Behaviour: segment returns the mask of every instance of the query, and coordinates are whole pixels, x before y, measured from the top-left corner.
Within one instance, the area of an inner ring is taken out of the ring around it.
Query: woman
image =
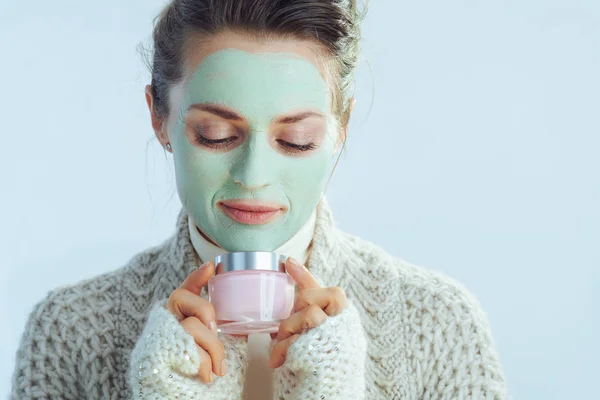
[[[390,256],[374,245],[336,229],[323,192],[344,139],[353,102],[350,87],[357,58],[361,15],[353,0],[308,1],[258,0],[174,0],[164,9],[155,27],[151,85],[146,87],[146,97],[158,142],[173,156],[179,197],[184,205],[177,219],[175,234],[163,244],[137,254],[124,268],[50,292],[32,311],[21,342],[11,398],[110,399],[157,398],[238,399],[243,398],[310,399],[503,399],[508,395],[485,315],[474,298],[453,281]],[[222,251],[272,250],[290,256],[285,268],[297,283],[297,296],[292,315],[283,322],[271,341],[253,341],[246,337],[223,335],[216,330],[214,309],[207,300],[206,283],[216,270],[211,260]]]

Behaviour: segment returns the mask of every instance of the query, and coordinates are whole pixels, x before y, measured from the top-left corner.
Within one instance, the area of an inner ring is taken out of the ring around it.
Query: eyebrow
[[[198,104],[193,104],[187,109],[196,109],[208,112],[216,115],[224,119],[235,121],[242,121],[245,119],[232,111],[223,108],[218,105],[212,104],[196,103]],[[312,111],[307,111],[295,115],[285,116],[275,119],[274,123],[287,124],[295,123],[307,118],[315,116],[318,117],[324,117],[324,115],[320,113]]]
[[[313,116],[321,117],[325,117],[324,116],[323,114],[311,111],[307,111],[294,115],[281,117],[275,120],[276,123],[282,123],[282,124],[299,122],[300,121]]]
[[[203,104],[199,103],[197,104],[193,104],[187,109],[196,109],[208,112],[216,115],[224,119],[236,121],[243,121],[244,119],[240,116],[234,112],[225,109],[217,105],[211,104]]]

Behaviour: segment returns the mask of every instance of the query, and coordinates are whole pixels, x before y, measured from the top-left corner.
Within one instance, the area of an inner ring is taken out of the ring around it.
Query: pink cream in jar
[[[286,257],[280,254],[269,252],[233,252],[219,255],[214,260],[216,268],[215,276],[208,281],[208,291],[209,299],[215,310],[218,328],[220,332],[228,334],[246,335],[254,333],[272,333],[278,331],[280,322],[290,316],[293,307],[295,291],[293,279],[286,273],[285,268]]]

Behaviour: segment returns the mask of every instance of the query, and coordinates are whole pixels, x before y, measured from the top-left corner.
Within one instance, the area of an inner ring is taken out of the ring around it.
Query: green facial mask
[[[176,109],[179,115],[170,122],[169,128],[173,149],[178,193],[185,209],[199,228],[209,237],[227,251],[273,251],[293,236],[307,220],[318,204],[331,170],[336,139],[336,124],[331,111],[331,94],[328,86],[316,67],[310,62],[292,53],[250,53],[233,49],[224,49],[207,56],[182,86],[181,101]],[[242,143],[228,151],[217,152],[191,144],[186,135],[185,117],[189,106],[198,103],[208,103],[226,106],[245,118],[250,129]],[[319,147],[305,156],[297,156],[281,153],[269,143],[269,127],[276,117],[300,110],[316,110],[327,117],[327,132]],[[257,199],[278,203],[287,207],[287,211],[275,220],[263,225],[250,225],[236,222],[223,213],[217,205],[218,201],[231,199]]]

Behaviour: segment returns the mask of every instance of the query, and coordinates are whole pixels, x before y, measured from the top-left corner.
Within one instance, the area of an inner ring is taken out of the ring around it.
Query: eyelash
[[[217,149],[225,148],[226,147],[237,140],[237,137],[230,137],[222,139],[218,139],[214,140],[208,139],[201,135],[200,133],[196,132],[196,138],[199,144],[209,147]]]
[[[222,139],[211,140],[204,137],[200,133],[196,132],[196,137],[199,144],[209,147],[217,149],[221,149],[226,147],[236,141],[238,137],[230,137]],[[277,140],[279,145],[283,147],[286,153],[299,153],[309,151],[315,149],[316,147],[315,143],[311,142],[306,144],[301,145],[290,143],[280,139]]]
[[[300,145],[287,142],[280,139],[276,141],[284,148],[286,152],[291,153],[298,153],[312,150],[316,147],[314,143],[312,142],[305,144]]]

